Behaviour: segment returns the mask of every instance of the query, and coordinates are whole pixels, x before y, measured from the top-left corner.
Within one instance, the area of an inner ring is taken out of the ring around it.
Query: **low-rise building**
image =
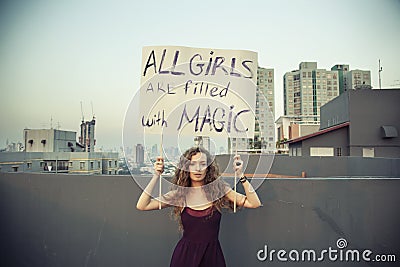
[[[320,126],[319,121],[319,116],[314,115],[310,116],[281,116],[276,120],[275,125],[276,123],[277,138],[276,149],[277,153],[282,154],[286,154],[290,151],[286,141],[310,134],[318,131]]]
[[[85,174],[102,174],[113,175],[118,174],[118,153],[108,152],[2,152],[0,155],[0,172],[19,172],[52,173]]]
[[[68,131],[55,129],[51,128],[52,129],[24,129],[23,135],[24,139],[24,146],[26,152],[69,152],[84,151],[81,145],[76,142],[76,132],[72,131]]]
[[[94,152],[95,145],[94,132],[95,121],[93,117],[92,121],[86,122],[82,121],[80,142],[76,142],[76,132],[54,129],[24,129],[23,133],[25,150],[21,152],[0,152],[0,172],[31,172],[81,174],[102,174],[113,175],[118,174],[118,153],[110,152]]]
[[[400,97],[400,89],[385,89],[381,90],[363,89],[351,90],[345,92],[333,100],[321,107],[321,111],[320,130],[315,133],[297,138],[288,141],[289,147],[289,155],[296,156],[351,156],[374,157],[400,158],[400,139],[398,135],[400,128],[400,107],[399,103]]]

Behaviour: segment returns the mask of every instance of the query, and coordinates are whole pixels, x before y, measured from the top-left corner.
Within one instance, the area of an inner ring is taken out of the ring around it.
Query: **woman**
[[[236,205],[248,208],[258,208],[261,204],[258,196],[242,172],[243,164],[238,154],[234,158],[234,170],[244,188],[246,195],[235,192],[224,182],[219,177],[218,167],[208,151],[200,147],[189,148],[182,156],[172,181],[177,187],[163,196],[161,200],[161,208],[174,206],[174,214],[178,218],[180,227],[183,231],[183,236],[176,246],[172,257],[170,266],[174,267],[209,266],[217,267],[226,265],[218,238],[219,228],[222,208],[232,207],[236,197]],[[164,169],[164,162],[162,157],[158,157],[155,166],[155,174],[141,195],[137,203],[137,209],[142,210],[152,210],[159,209],[159,199],[152,199],[148,192],[152,191]]]

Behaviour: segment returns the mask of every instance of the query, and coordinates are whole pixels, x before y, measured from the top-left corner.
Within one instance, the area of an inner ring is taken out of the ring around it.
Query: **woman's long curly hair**
[[[233,209],[232,203],[224,197],[230,188],[228,184],[221,179],[218,166],[214,159],[208,151],[201,147],[192,147],[183,153],[178,164],[175,174],[171,182],[175,185],[176,189],[173,199],[174,206],[172,213],[173,217],[179,222],[179,229],[182,230],[183,228],[181,220],[181,213],[186,204],[186,195],[188,190],[184,188],[191,187],[191,182],[189,168],[190,163],[193,156],[198,153],[204,153],[207,158],[207,169],[202,188],[207,198],[218,211],[220,211],[224,208]],[[208,186],[203,185],[212,184]]]

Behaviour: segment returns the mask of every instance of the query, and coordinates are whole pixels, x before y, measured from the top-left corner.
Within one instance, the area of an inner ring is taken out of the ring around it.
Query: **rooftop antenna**
[[[83,112],[82,101],[80,101],[81,107],[82,123],[83,121],[84,123],[84,116]]]
[[[52,126],[53,120],[52,115],[51,118],[50,129],[53,129],[53,124]]]
[[[378,69],[379,75],[379,89],[381,89],[381,73],[383,69],[380,64],[380,59],[378,60],[379,66],[379,71]]]
[[[92,116],[93,120],[95,117],[93,109],[93,104],[91,100],[91,102]]]

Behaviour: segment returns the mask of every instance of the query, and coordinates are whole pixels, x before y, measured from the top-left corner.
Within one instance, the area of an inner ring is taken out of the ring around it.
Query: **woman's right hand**
[[[158,158],[157,156],[156,162],[154,164],[154,168],[155,172],[157,175],[161,175],[163,173],[164,169],[164,161],[163,157],[159,156]]]
[[[239,156],[238,154],[234,156],[233,161],[234,159],[233,166],[234,172],[235,172],[240,176],[242,175],[243,169],[243,161],[241,159],[240,154]]]

